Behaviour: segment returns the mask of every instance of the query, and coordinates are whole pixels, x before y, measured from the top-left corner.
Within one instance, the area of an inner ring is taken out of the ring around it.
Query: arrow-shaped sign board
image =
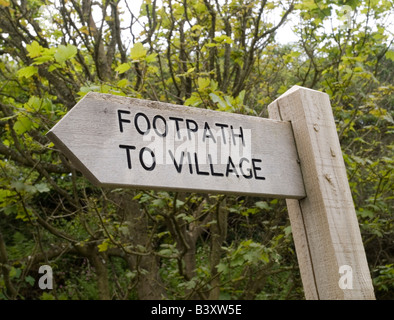
[[[86,177],[93,183],[100,186],[171,190],[193,192],[226,193],[299,199],[305,197],[304,187],[292,130],[290,122],[286,122],[211,110],[181,106],[153,101],[149,101],[91,92],[87,95],[65,115],[63,119],[48,132],[48,136],[55,144]]]

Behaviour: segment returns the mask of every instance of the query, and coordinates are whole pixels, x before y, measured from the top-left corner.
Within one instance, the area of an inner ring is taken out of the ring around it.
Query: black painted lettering
[[[127,145],[119,145],[119,148],[124,149],[126,150],[127,160],[128,165],[128,169],[132,169],[131,157],[130,150],[135,150],[136,148],[135,146]]]
[[[226,168],[226,177],[228,177],[230,173],[234,173],[237,177],[239,177],[238,173],[234,164],[231,157],[229,155],[228,160]]]
[[[123,121],[125,123],[131,123],[131,120],[127,119],[123,119],[122,116],[122,114],[129,114],[132,112],[125,110],[117,110],[119,126],[120,132],[124,133],[123,132],[123,123],[122,125]]]
[[[199,168],[198,162],[198,158],[197,153],[194,153],[195,164],[196,170],[196,174],[199,175],[209,175],[209,172],[201,171]]]
[[[168,150],[171,157],[173,161],[175,167],[178,173],[181,173],[182,169],[184,156],[184,152],[182,151],[179,162],[178,164],[177,162],[174,155],[173,154],[171,150]]]
[[[239,134],[234,133],[234,130],[232,124],[230,127],[232,135],[233,143],[235,146],[236,144],[235,136],[236,138],[236,136],[241,139],[243,147],[244,146],[245,146],[243,131],[242,127],[239,127]]]
[[[191,132],[197,132],[198,130],[198,125],[195,121],[190,119],[186,119],[186,127],[188,132],[188,136],[189,140],[193,139],[191,137]],[[191,123],[194,127],[195,128],[191,128],[190,125]]]
[[[208,154],[208,156],[210,167],[210,171],[212,176],[224,176],[224,174],[223,173],[215,172],[214,169],[213,163],[212,159],[211,154]]]
[[[259,176],[257,176],[257,171],[260,171],[261,169],[261,167],[259,167],[255,164],[259,162],[261,163],[263,161],[259,159],[252,159],[252,163],[253,171],[255,179],[265,180],[265,177]]]
[[[150,171],[154,170],[154,169],[156,165],[155,156],[154,152],[150,149],[146,147],[145,147],[141,149],[139,155],[139,159],[142,166],[145,170]],[[144,152],[147,151],[150,155],[152,160],[152,164],[150,166],[146,165],[145,161],[144,160]]]
[[[140,112],[136,114],[134,118],[134,124],[136,129],[141,135],[148,134],[150,130],[151,126],[150,122],[148,118],[144,113]],[[145,131],[141,130],[138,119],[141,117],[144,118],[146,123],[146,127]]]
[[[212,138],[214,143],[216,143],[216,140],[207,122],[205,122],[204,127],[203,143],[204,141],[205,143],[205,139],[208,138]],[[209,131],[209,134],[206,133]]]
[[[228,125],[227,124],[215,123],[215,125],[221,128],[222,136],[223,143],[226,144],[226,139],[225,132],[224,128],[228,128]]]
[[[178,139],[181,139],[180,132],[179,122],[184,120],[181,118],[173,117],[169,117],[169,120],[171,120],[175,121],[175,126],[177,134]]]
[[[247,158],[241,158],[239,164],[240,170],[244,178],[249,179],[250,179],[254,176],[253,175],[251,168],[246,169],[248,170],[248,174],[245,174],[244,170],[243,169],[243,162],[251,163],[250,162]]]
[[[189,170],[190,174],[193,174],[193,168],[190,154],[191,153],[187,152],[188,160]]]
[[[166,121],[164,117],[160,115],[156,115],[153,119],[153,126],[154,130],[158,136],[165,137],[166,137],[167,133],[167,125]],[[164,126],[164,132],[162,132],[162,133],[157,130],[157,124],[156,126],[157,119],[159,119],[163,122]]]

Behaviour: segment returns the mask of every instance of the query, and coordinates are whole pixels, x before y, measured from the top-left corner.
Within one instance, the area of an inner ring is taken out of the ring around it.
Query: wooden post
[[[346,172],[329,98],[327,94],[306,88],[295,86],[268,106],[270,118],[291,122],[305,187],[306,197],[300,200],[286,199],[306,299],[375,299],[372,283]]]

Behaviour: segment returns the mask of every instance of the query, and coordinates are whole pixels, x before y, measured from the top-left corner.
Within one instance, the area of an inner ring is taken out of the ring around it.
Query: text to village
[[[262,160],[251,156],[250,144],[251,135],[250,130],[246,130],[241,126],[234,126],[233,124],[217,122],[210,123],[206,121],[200,124],[193,119],[169,116],[165,117],[159,114],[149,116],[143,112],[137,112],[133,114],[128,110],[117,109],[117,115],[120,134],[126,134],[127,128],[131,126],[133,135],[139,135],[148,144],[138,150],[134,144],[118,144],[124,153],[125,164],[130,171],[137,164],[147,171],[154,171],[157,164],[170,164],[178,175],[184,173],[194,175],[221,177],[237,176],[237,178],[265,180],[262,170]]]

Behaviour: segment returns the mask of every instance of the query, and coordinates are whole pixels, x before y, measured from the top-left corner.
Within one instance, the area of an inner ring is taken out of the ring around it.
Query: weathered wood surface
[[[48,136],[55,144],[89,180],[98,185],[114,187],[131,187],[145,189],[163,189],[202,192],[242,194],[298,199],[305,197],[305,192],[297,156],[291,125],[287,122],[202,109],[90,92],[55,126],[49,131]]]
[[[348,182],[347,175],[330,103],[328,95],[324,93],[300,87],[295,86],[275,101],[269,107],[270,117],[279,120],[291,122],[301,166],[307,197],[300,200],[287,200],[287,205],[306,298],[311,299],[374,299],[374,292],[354,206]],[[343,290],[340,285],[341,274],[340,266],[348,266],[352,269],[348,285]]]

